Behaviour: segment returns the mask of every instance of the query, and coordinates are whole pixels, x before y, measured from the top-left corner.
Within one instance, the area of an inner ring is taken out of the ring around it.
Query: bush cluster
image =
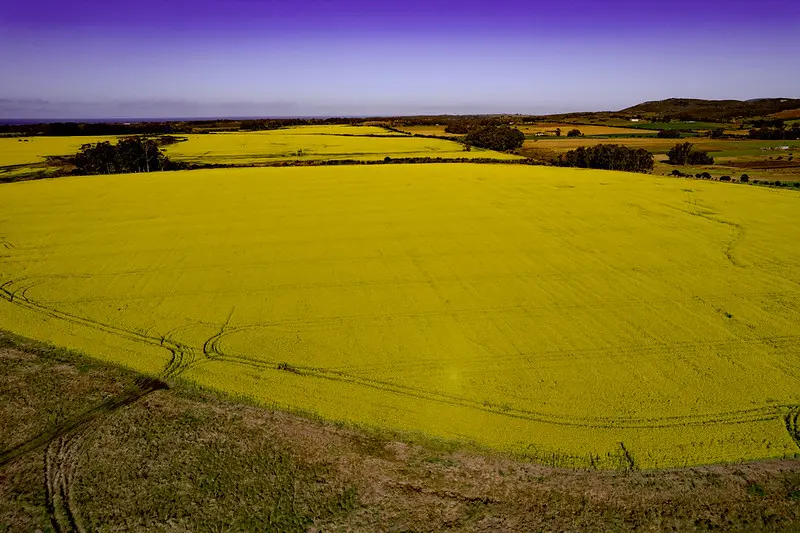
[[[693,149],[693,143],[677,143],[673,148],[668,151],[668,163],[675,165],[695,165],[714,164],[714,159],[705,152]]]
[[[83,144],[71,162],[76,166],[76,173],[85,175],[102,174],[148,172],[173,169],[177,168],[160,150],[158,140],[139,137],[122,138],[114,146],[109,141],[93,144]],[[171,140],[167,143],[175,142]]]
[[[658,131],[657,136],[659,138],[679,138],[682,136],[681,135],[680,131],[676,130],[663,130],[663,129]]]
[[[496,126],[491,125],[472,130],[466,134],[463,140],[465,144],[482,148],[499,151],[508,151],[517,149],[521,147],[525,139],[524,135],[520,130],[506,126]]]

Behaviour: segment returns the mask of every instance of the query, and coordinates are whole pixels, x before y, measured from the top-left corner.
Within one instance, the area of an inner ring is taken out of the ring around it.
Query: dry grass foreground
[[[642,473],[553,469],[453,448],[409,444],[232,401],[218,395],[183,386],[155,390],[115,409],[101,409],[140,387],[142,378],[132,372],[0,332],[0,494],[0,532],[54,531],[420,531],[686,531],[699,530],[796,531],[800,524],[800,461],[779,461]],[[49,437],[20,454],[13,451],[42,435]],[[81,426],[70,423],[85,418]]]
[[[799,450],[793,429],[800,403],[800,228],[796,223],[800,195],[792,192],[619,173],[554,168],[464,164],[330,168],[234,169],[127,176],[77,177],[0,186],[0,273],[0,322],[3,328],[168,379],[180,378],[279,407],[363,427],[473,443],[557,466],[644,469],[796,456]]]

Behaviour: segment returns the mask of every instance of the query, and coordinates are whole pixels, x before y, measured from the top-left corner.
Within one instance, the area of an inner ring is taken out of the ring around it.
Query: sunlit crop
[[[265,131],[186,135],[188,141],[166,147],[166,154],[172,159],[197,163],[238,164],[265,163],[284,160],[296,160],[345,159],[368,160],[417,157],[510,159],[514,156],[477,148],[467,152],[459,142],[440,139],[407,136],[375,126],[305,126]]]
[[[116,142],[117,136],[79,136],[45,137],[33,136],[31,137],[0,137],[0,168],[9,166],[22,165],[45,162],[45,156],[60,156],[71,155],[77,152],[83,143],[94,143],[106,141]]]
[[[754,187],[608,172],[510,165],[443,164],[239,169],[67,178],[0,185],[0,327],[171,379],[184,379],[283,408],[316,414],[326,419],[413,435],[460,440],[563,466],[645,468],[789,456],[800,452],[789,431],[800,401],[800,194]]]

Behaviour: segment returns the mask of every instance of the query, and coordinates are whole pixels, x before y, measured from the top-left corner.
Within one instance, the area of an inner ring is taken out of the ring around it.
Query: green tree
[[[494,126],[490,125],[478,129],[472,130],[463,138],[463,142],[468,145],[499,151],[508,151],[517,149],[521,147],[525,139],[524,135],[520,130],[506,126]]]
[[[636,149],[614,144],[602,144],[589,147],[581,147],[563,154],[556,160],[556,164],[560,166],[639,172],[647,172],[653,169],[654,163],[653,154],[643,149]]]
[[[706,152],[695,150],[692,143],[686,142],[676,144],[673,148],[668,151],[668,163],[675,165],[698,165],[713,164],[714,160]]]
[[[679,138],[682,136],[681,135],[680,131],[676,130],[663,130],[663,129],[658,131],[657,136],[657,137],[662,138]]]
[[[72,160],[76,167],[76,172],[83,174],[102,174],[148,172],[166,170],[171,164],[160,149],[157,140],[140,137],[128,137],[119,140],[115,146],[108,141],[95,144],[84,144]]]

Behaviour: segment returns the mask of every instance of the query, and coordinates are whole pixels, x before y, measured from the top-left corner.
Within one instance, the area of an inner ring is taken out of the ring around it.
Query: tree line
[[[767,126],[758,128],[754,128],[749,131],[748,137],[752,139],[767,140],[796,140],[800,139],[800,124],[794,124],[789,130],[781,123],[780,125],[771,127]]]
[[[642,148],[631,148],[615,144],[600,144],[594,146],[577,148],[559,156],[553,163],[558,166],[637,172],[647,172],[653,170],[654,160],[653,154]]]

